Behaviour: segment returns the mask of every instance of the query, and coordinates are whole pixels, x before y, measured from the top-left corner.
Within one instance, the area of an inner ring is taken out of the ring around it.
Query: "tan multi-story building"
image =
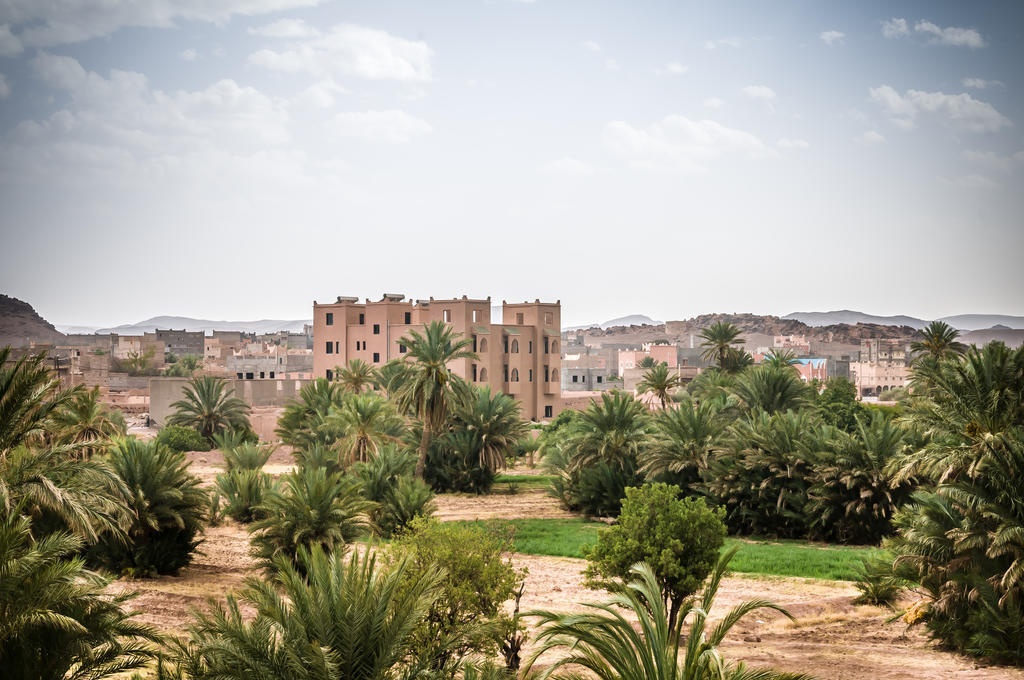
[[[333,379],[337,369],[353,358],[359,358],[374,366],[380,366],[390,360],[403,358],[408,350],[400,340],[412,330],[422,331],[427,322],[442,321],[471,341],[471,349],[479,356],[479,360],[461,359],[450,363],[451,372],[476,385],[487,385],[516,399],[521,403],[524,418],[534,420],[553,418],[561,409],[560,382],[560,303],[527,302],[515,304],[502,302],[502,323],[491,323],[491,298],[480,299],[408,300],[402,295],[385,294],[381,300],[360,303],[356,297],[338,297],[335,303],[313,303],[313,375]]]
[[[862,341],[859,361],[850,363],[850,374],[860,396],[865,397],[877,396],[887,390],[905,386],[909,383],[910,375],[908,360],[910,354],[908,342],[902,340],[882,339],[866,339]]]

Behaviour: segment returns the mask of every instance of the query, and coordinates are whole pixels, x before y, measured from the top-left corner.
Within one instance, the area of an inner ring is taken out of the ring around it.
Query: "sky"
[[[0,3],[0,291],[27,301],[54,324],[113,325],[165,314],[217,319],[310,318],[313,303],[348,294],[377,300],[385,292],[424,297],[561,300],[565,326],[636,313],[671,320],[712,312],[780,313],[841,309],[932,318],[959,313],[1024,313],[1024,2],[649,2],[470,0],[427,2],[299,0],[5,0]]]

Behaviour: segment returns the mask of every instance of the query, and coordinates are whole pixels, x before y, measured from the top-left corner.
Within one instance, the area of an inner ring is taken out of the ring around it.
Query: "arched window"
[[[550,348],[550,352],[554,354],[558,353],[558,341],[554,339],[551,343]]]
[[[550,381],[553,382],[558,382],[559,378],[558,369],[552,369],[550,377]]]
[[[481,368],[479,372],[479,382],[487,382],[488,375],[487,370],[486,368]]]
[[[511,372],[511,382],[518,382],[519,380],[519,376],[518,369],[513,368]]]
[[[511,353],[519,353],[519,346],[518,341],[517,339],[513,339],[511,345]]]
[[[482,353],[487,351],[487,341],[485,338],[481,338],[478,344],[479,348],[479,352]]]

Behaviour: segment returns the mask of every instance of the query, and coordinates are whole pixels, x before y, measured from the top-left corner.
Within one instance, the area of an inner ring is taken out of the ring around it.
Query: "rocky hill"
[[[11,345],[17,347],[26,346],[32,343],[43,344],[60,344],[66,337],[37,313],[31,305],[16,298],[0,294],[0,346]]]

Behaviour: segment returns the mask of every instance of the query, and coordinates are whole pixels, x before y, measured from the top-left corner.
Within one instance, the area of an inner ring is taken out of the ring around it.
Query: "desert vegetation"
[[[217,378],[193,377],[170,425],[150,442],[125,436],[123,424],[86,390],[62,388],[39,356],[12,360],[0,349],[0,668],[33,668],[32,677],[106,677],[137,670],[144,677],[192,679],[223,677],[342,678],[568,676],[582,668],[601,678],[797,678],[803,675],[729,661],[729,637],[752,616],[793,616],[766,596],[732,603],[728,614],[713,608],[727,572],[857,581],[864,603],[893,607],[905,624],[921,625],[942,647],[993,662],[1024,666],[1024,628],[1024,353],[1001,344],[961,349],[947,329],[933,327],[918,350],[911,393],[898,409],[878,410],[857,402],[847,382],[805,385],[782,354],[755,366],[746,360],[730,327],[708,328],[704,347],[718,365],[683,388],[652,365],[641,386],[655,395],[651,408],[625,392],[608,392],[582,412],[564,412],[537,432],[522,420],[515,399],[470,384],[444,370],[447,360],[467,353],[464,342],[440,323],[404,338],[409,358],[376,368],[353,363],[307,385],[283,413],[276,430],[286,454],[253,438],[244,407]],[[192,612],[176,634],[140,623],[129,592],[153,579],[188,571],[223,522],[246,532],[250,570],[236,588]],[[532,582],[523,554],[587,558],[577,577],[608,594],[571,612],[519,607]],[[438,521],[441,499],[507,495],[507,508],[542,489],[563,506],[564,517],[529,519],[497,515],[493,521]],[[224,459],[221,471],[204,482],[190,467],[188,453],[212,448]],[[263,470],[273,455],[291,455],[292,469],[277,476]],[[522,474],[527,460],[538,460],[545,474]]]

